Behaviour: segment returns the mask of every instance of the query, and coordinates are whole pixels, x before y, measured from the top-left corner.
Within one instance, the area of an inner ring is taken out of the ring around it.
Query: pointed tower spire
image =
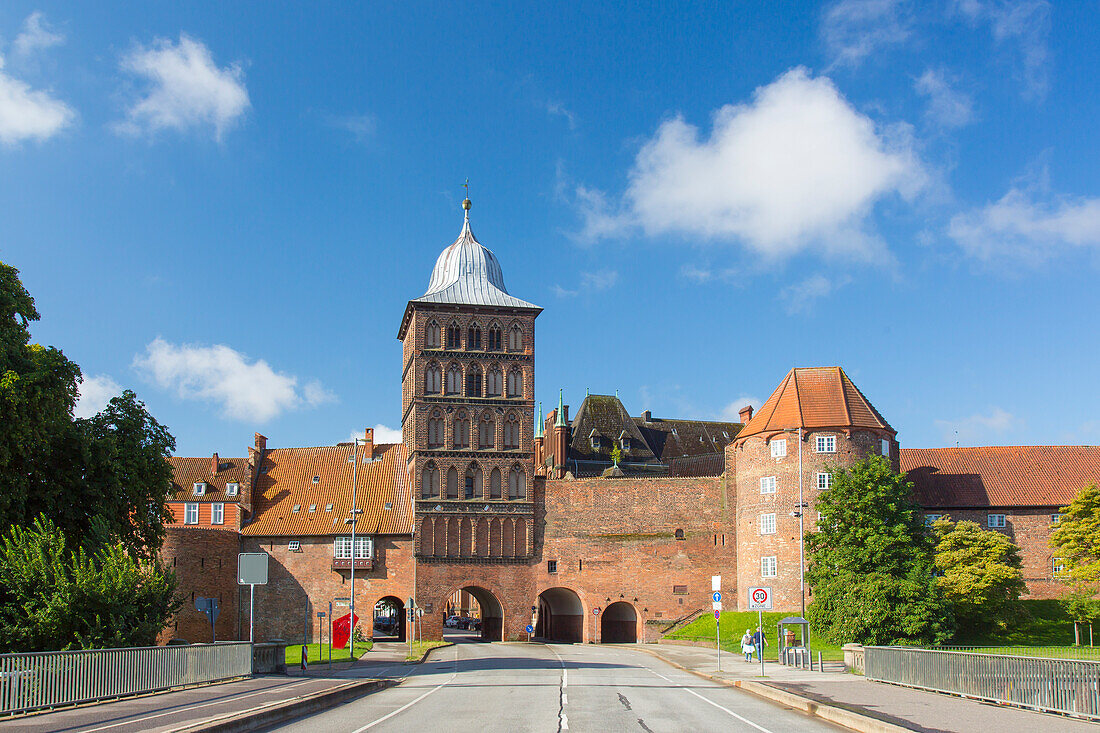
[[[557,410],[557,414],[555,423],[555,427],[565,427],[566,423],[564,418],[563,407],[563,401],[562,390],[559,388],[559,400]]]
[[[538,413],[535,424],[535,433],[534,437],[537,439],[543,437],[543,420],[542,403],[539,401]]]
[[[469,212],[472,206],[472,202],[469,198],[468,192],[469,186],[469,180],[468,177],[463,185],[465,190],[465,197],[462,203],[462,207],[465,213],[465,223],[468,228],[469,222]]]

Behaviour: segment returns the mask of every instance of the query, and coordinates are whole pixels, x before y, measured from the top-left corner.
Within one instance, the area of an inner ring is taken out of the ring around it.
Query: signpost
[[[212,641],[216,642],[215,622],[219,614],[217,599],[213,598],[196,597],[195,604],[196,610],[206,614],[210,622],[212,630]]]
[[[256,585],[266,585],[268,581],[268,564],[269,554],[262,552],[257,553],[239,553],[238,558],[238,585],[250,585],[250,625],[249,642],[253,643],[254,613],[254,589]]]
[[[764,676],[763,646],[764,636],[764,628],[762,622],[762,610],[772,610],[772,596],[770,587],[753,587],[749,589],[749,601],[748,610],[758,610],[758,630],[760,634],[760,643],[757,650],[761,666],[761,676]]]
[[[716,624],[717,670],[721,670],[720,630],[720,614],[722,610],[721,576],[717,575],[712,576],[712,606],[714,611]]]

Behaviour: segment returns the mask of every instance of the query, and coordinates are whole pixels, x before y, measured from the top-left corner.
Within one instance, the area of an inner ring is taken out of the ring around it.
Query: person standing
[[[745,655],[745,662],[752,662],[752,655],[755,649],[755,647],[752,634],[750,629],[747,628],[741,640],[741,647],[742,651]]]
[[[759,626],[752,638],[758,661],[762,659],[762,655],[763,647],[767,646],[766,636],[764,630]]]

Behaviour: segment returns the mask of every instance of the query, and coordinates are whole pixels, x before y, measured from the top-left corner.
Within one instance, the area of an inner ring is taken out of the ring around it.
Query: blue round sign
[[[720,602],[722,598],[722,595],[720,591],[715,591],[712,597],[714,602]]]
[[[526,628],[526,632],[530,634],[531,633],[533,633],[534,629],[535,628],[531,625],[527,625]]]

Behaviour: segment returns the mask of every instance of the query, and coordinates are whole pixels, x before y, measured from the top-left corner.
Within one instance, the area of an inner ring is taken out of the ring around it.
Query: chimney
[[[373,460],[373,449],[374,445],[373,436],[373,428],[365,428],[363,441],[364,449],[364,460]]]
[[[212,456],[211,463],[211,475],[216,477],[220,467],[220,460],[217,452],[214,452]]]
[[[257,451],[262,452],[266,450],[266,445],[267,437],[257,432],[254,436],[255,442],[255,447]]]
[[[652,414],[650,410],[647,410],[642,413],[641,418],[644,422],[652,422]]]
[[[739,415],[740,419],[743,424],[747,424],[751,419],[754,411],[752,405],[747,405],[739,410]]]

